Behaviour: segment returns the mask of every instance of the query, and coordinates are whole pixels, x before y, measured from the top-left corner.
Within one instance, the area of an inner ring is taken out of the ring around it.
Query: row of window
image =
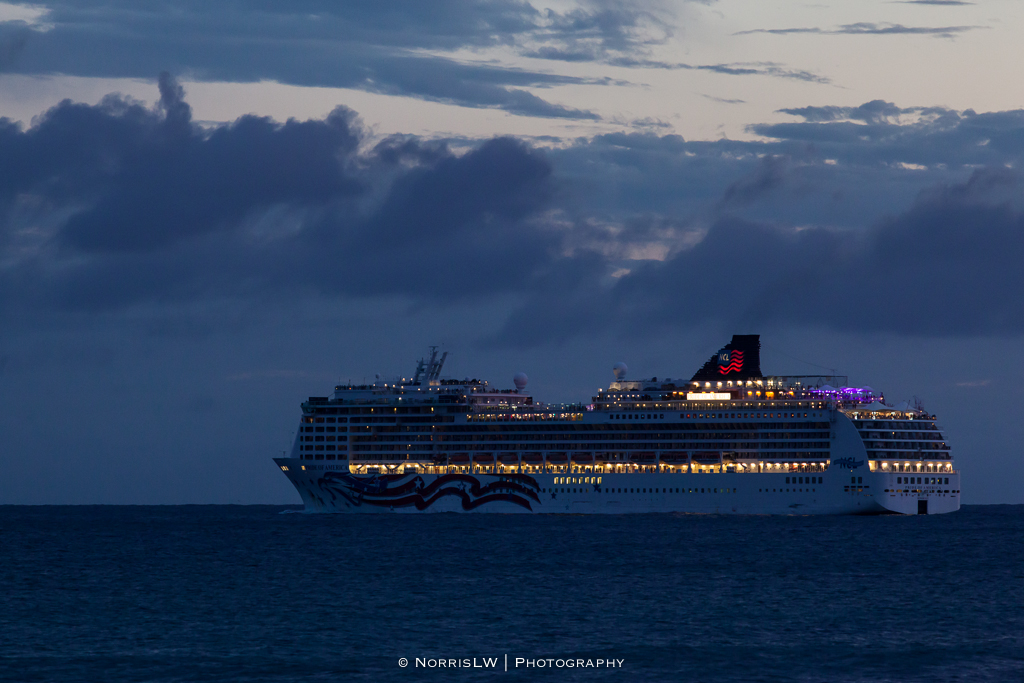
[[[830,428],[828,422],[772,423],[651,423],[633,422],[620,424],[604,423],[581,423],[518,422],[510,424],[473,423],[443,426],[445,433],[487,432],[494,433],[578,432],[637,431],[641,432],[670,429],[675,431],[704,432],[719,430],[731,433],[737,431],[754,434],[784,430],[817,430],[826,431]],[[425,428],[430,428],[429,422],[432,418],[402,418],[396,423],[393,418],[380,418],[387,423],[376,428],[380,430],[395,431],[394,427],[409,424],[419,425]],[[349,424],[364,423],[377,420],[377,418],[363,419],[351,418]],[[305,418],[303,424],[312,424],[312,418]]]
[[[941,434],[937,430],[928,433],[924,432],[910,431],[901,432],[893,431],[874,431],[860,430],[861,437],[868,440],[877,439],[887,440],[898,439],[907,439],[915,441],[922,441],[941,440]]]
[[[729,412],[727,413],[686,413],[684,418],[694,418],[701,419],[705,418],[720,419],[751,419],[755,418],[759,419],[774,418],[806,418],[810,415],[807,413],[777,413]],[[681,413],[681,418],[685,415]],[[817,413],[813,416],[817,417]]]
[[[934,485],[949,484],[949,478],[937,477],[897,477],[897,484],[915,484]]]
[[[737,456],[746,457],[790,461],[811,460],[815,462],[826,460],[829,453],[827,449],[812,451],[785,451],[772,448],[756,448],[743,451],[733,451]],[[630,446],[626,443],[624,450],[606,451],[594,449],[598,461],[602,462],[629,458],[630,454],[652,453],[656,450],[663,450],[663,460],[665,456],[664,451],[675,450],[669,447],[659,447],[654,444],[648,444],[646,449],[639,445]],[[465,446],[442,446],[437,449],[440,456],[468,455],[481,449]],[[591,450],[571,451],[551,449],[549,453],[549,459],[555,454],[575,456],[579,453],[590,454]],[[367,444],[366,449],[394,450],[396,446],[390,446],[375,442]],[[518,449],[511,447],[493,447],[486,450],[513,454]],[[727,452],[732,450],[719,446],[714,446],[706,450],[716,451],[723,450]],[[357,439],[352,439],[353,442],[368,443]],[[781,448],[791,444],[778,444]],[[648,458],[653,463],[653,455]]]
[[[402,415],[409,414],[432,413],[432,408],[426,407],[375,408],[321,408],[319,407],[315,409],[315,415],[364,415],[388,413],[396,413]]]
[[[687,442],[725,441],[734,444],[782,441],[815,440],[829,439],[829,435],[824,432],[738,432],[726,433],[706,431],[702,433],[670,432],[635,432],[631,430],[615,433],[551,434],[524,434],[514,433],[472,434],[453,434],[442,432],[437,435],[447,442],[465,442],[492,443],[542,441],[556,442],[560,441],[581,442],[587,440],[610,441],[636,441],[664,440]],[[397,434],[404,430],[394,429],[372,432],[376,434]]]
[[[622,424],[600,423],[569,423],[571,424],[518,422],[510,424],[471,423],[448,426],[444,428],[444,433],[525,433],[548,432],[552,433],[565,432],[593,432],[598,433],[628,431],[644,432],[648,431],[669,430],[687,432],[714,432],[729,434],[737,432],[753,434],[770,433],[780,430],[805,431],[810,430],[829,431],[830,425],[826,422],[772,423],[638,423]]]
[[[598,484],[602,483],[602,477],[555,477],[553,483],[557,485],[560,484],[575,484],[579,483],[594,484]]]
[[[608,417],[613,420],[633,420],[656,419],[664,419],[664,414],[651,413],[631,414],[622,414],[612,413]]]
[[[432,414],[432,408],[427,406],[419,407],[411,406],[409,407],[375,408],[359,407],[319,407],[315,408],[316,419],[331,421],[335,419],[344,420],[345,418],[333,418],[328,416],[341,415],[381,415],[387,413],[392,419],[398,415]],[[905,429],[926,430],[935,429],[934,423],[928,420],[902,421],[878,420],[854,420],[855,425],[862,428],[887,429]],[[686,418],[717,418],[784,417],[807,417],[808,413],[799,413],[787,412],[783,413],[723,412],[716,411],[703,413],[685,413]],[[654,419],[651,417],[614,417],[611,419]],[[648,413],[640,413],[640,415],[656,415]]]
[[[763,449],[749,454],[754,457],[767,458],[795,463],[814,461],[808,464],[813,467],[827,456],[827,452],[800,452]],[[352,449],[368,453],[415,452],[434,452],[434,445],[430,443],[419,445],[405,443],[394,445],[375,443],[357,442],[353,439]],[[598,453],[596,461],[599,464],[611,463],[622,464],[629,462],[627,453],[616,452],[612,453]],[[442,448],[436,455],[436,459],[452,458],[460,454],[467,455],[476,449],[470,448]],[[545,466],[539,462],[524,461],[523,465],[538,467]],[[562,459],[559,463],[549,459],[548,465],[564,465],[566,460]],[[687,462],[669,463],[664,460],[662,464],[685,466]],[[653,465],[653,458],[647,462]],[[423,459],[431,459],[424,454]],[[514,449],[504,449],[510,452]],[[711,463],[717,466],[721,463]],[[694,465],[700,466],[695,461]]]
[[[690,493],[737,493],[737,488],[659,488],[609,488],[605,489],[591,488],[556,487],[551,489],[543,488],[541,492],[564,493],[640,493],[646,494],[669,493],[683,494]]]
[[[348,418],[340,417],[336,418],[332,417],[318,417],[304,416],[301,421],[305,424],[324,423],[328,424],[349,422],[352,423],[377,424],[381,423],[388,424],[395,424],[396,420],[400,420],[404,423],[418,423],[438,421],[438,416],[433,414],[429,414],[424,416],[398,416],[394,415],[377,417],[354,417]]]
[[[949,450],[944,441],[924,442],[896,441],[865,441],[865,448],[870,449],[887,451],[896,450]]]
[[[310,451],[314,450],[318,451],[329,450],[327,451],[340,450],[347,450],[347,446],[344,444],[338,444],[337,447],[333,444],[319,445],[307,445],[301,446],[301,450],[306,451]]]
[[[854,425],[860,429],[879,430],[936,430],[937,428],[934,423],[925,421],[866,421],[854,420]]]

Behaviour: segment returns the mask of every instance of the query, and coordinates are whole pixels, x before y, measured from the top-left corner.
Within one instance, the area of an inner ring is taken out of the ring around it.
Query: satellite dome
[[[614,365],[612,369],[616,379],[621,381],[626,375],[628,369],[627,365],[623,362],[619,362]]]
[[[522,392],[526,386],[528,381],[528,378],[526,374],[522,372],[517,372],[513,378],[514,385],[516,386],[517,392]]]

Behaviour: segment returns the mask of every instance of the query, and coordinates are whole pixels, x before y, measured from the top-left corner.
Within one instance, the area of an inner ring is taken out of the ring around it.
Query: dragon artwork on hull
[[[461,473],[453,473],[440,476],[427,483],[418,475],[380,475],[368,478],[341,472],[329,471],[317,480],[318,488],[336,504],[340,498],[348,507],[373,506],[388,508],[414,507],[419,511],[426,510],[442,498],[452,496],[460,498],[462,510],[469,511],[492,502],[510,502],[532,511],[531,501],[539,503],[540,486],[534,478],[527,475],[515,473],[504,474],[501,478],[485,484],[480,481],[478,477]]]

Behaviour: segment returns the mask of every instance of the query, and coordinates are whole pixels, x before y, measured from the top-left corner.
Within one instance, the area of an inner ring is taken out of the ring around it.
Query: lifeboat
[[[512,453],[505,453],[498,456],[499,462],[507,464],[519,464],[519,458],[516,454]]]
[[[721,452],[694,452],[692,455],[692,460],[697,463],[704,464],[719,464],[721,461]]]
[[[523,454],[522,459],[524,463],[538,464],[543,463],[544,459],[542,454],[538,452],[527,452]]]
[[[595,460],[591,452],[579,452],[572,455],[573,462],[580,463],[591,463]]]
[[[548,462],[555,463],[562,463],[567,462],[567,455],[563,452],[556,452],[554,453],[549,453],[547,457]]]
[[[494,462],[494,458],[492,454],[488,453],[475,453],[472,460],[476,463],[489,464]]]
[[[661,462],[672,463],[687,463],[689,459],[686,452],[673,452],[662,452],[661,457]]]
[[[468,463],[470,460],[470,456],[467,454],[453,454],[448,458],[448,462],[453,464]]]

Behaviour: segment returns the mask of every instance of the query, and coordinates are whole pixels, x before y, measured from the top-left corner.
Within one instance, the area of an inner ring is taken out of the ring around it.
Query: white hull
[[[613,514],[666,512],[712,514],[937,514],[958,511],[960,504],[960,473],[918,473],[924,482],[938,480],[939,484],[896,484],[897,477],[906,478],[902,473],[832,468],[814,475],[814,484],[786,484],[787,477],[796,482],[797,477],[786,473],[728,473],[706,474],[685,473],[521,474],[424,474],[350,475],[345,464],[277,457],[276,462],[297,489],[308,512],[353,513],[482,512],[503,513]]]

